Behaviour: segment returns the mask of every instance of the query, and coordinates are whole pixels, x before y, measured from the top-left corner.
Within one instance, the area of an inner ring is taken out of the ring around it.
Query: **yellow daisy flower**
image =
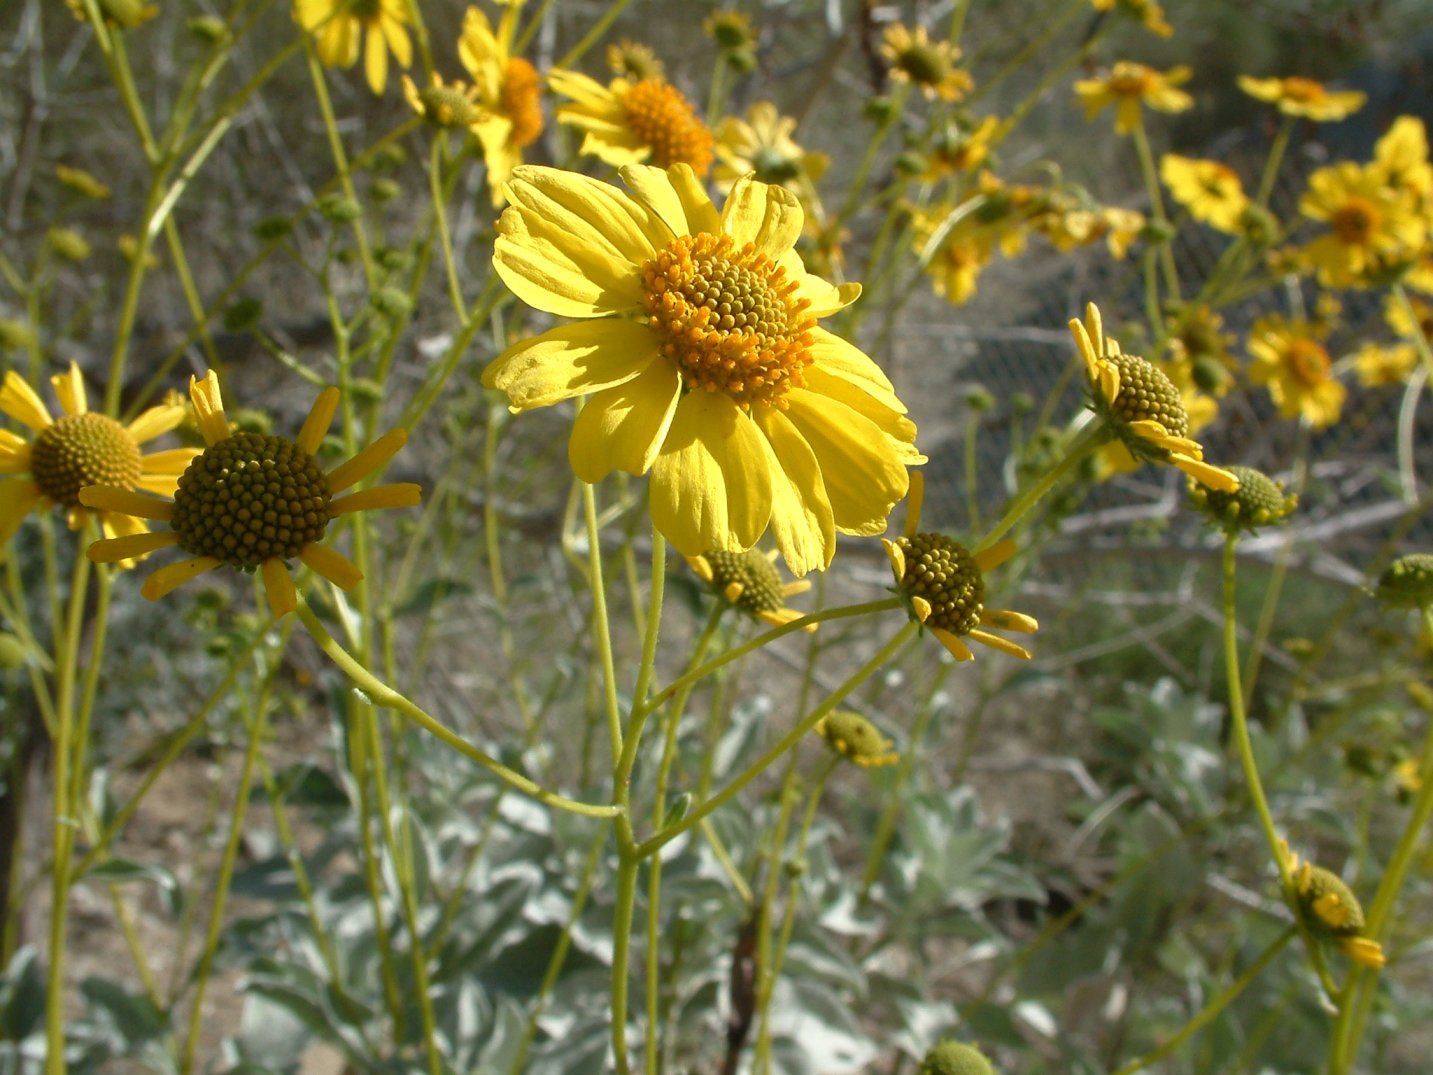
[[[802,617],[804,613],[785,607],[785,599],[810,589],[810,581],[800,580],[783,584],[773,562],[777,552],[763,553],[753,548],[741,553],[713,550],[686,559],[690,567],[726,603],[771,626],[778,627]],[[820,624],[812,623],[802,629],[808,632],[815,632]]]
[[[1232,386],[1239,364],[1230,349],[1236,338],[1223,331],[1223,317],[1203,302],[1176,305],[1167,311],[1167,325],[1169,354],[1167,364],[1171,379],[1176,385],[1191,384],[1201,392],[1223,398]]]
[[[1093,7],[1100,11],[1115,11],[1133,18],[1153,33],[1166,38],[1172,36],[1173,30],[1166,19],[1161,5],[1155,0],[1092,0]]]
[[[409,18],[405,0],[294,0],[294,17],[303,29],[314,34],[320,63],[329,67],[349,68],[357,62],[362,47],[365,75],[372,92],[381,95],[386,87],[389,51],[404,69],[411,64],[411,46],[407,29]]]
[[[1100,78],[1076,81],[1074,88],[1084,107],[1087,120],[1091,120],[1108,106],[1115,106],[1115,129],[1120,134],[1132,133],[1141,121],[1141,104],[1165,113],[1179,113],[1193,106],[1193,97],[1176,87],[1189,80],[1192,74],[1190,68],[1181,65],[1162,73],[1145,65],[1129,61],[1121,61]]]
[[[1275,104],[1280,111],[1288,115],[1299,116],[1319,122],[1337,121],[1347,117],[1363,106],[1367,95],[1359,91],[1330,91],[1320,82],[1300,76],[1260,78],[1242,75],[1236,80],[1240,89],[1257,99]]]
[[[493,266],[510,289],[528,304],[559,316],[585,319],[512,346],[485,369],[483,383],[506,393],[514,413],[589,394],[571,433],[568,458],[579,479],[595,484],[615,469],[650,476],[651,513],[656,527],[684,555],[748,549],[769,526],[790,570],[797,575],[830,565],[837,533],[880,534],[890,509],[907,492],[907,466],[925,461],[914,449],[915,429],[884,373],[861,350],[816,325],[857,298],[858,285],[834,286],[808,273],[794,248],[805,218],[793,193],[746,177],[736,183],[720,211],[711,203],[693,168],[632,165],[620,172],[632,196],[598,180],[553,168],[522,166],[508,185],[509,207],[499,219]]]
[[[898,763],[899,755],[893,750],[894,742],[885,738],[871,721],[859,714],[844,710],[834,710],[817,722],[813,730],[824,739],[832,751],[862,767],[869,768],[892,765]]]
[[[29,440],[7,430],[0,430],[0,474],[18,476],[0,480],[0,550],[7,544],[29,512],[51,504],[64,508],[70,529],[80,529],[91,515],[79,498],[81,489],[102,482],[130,491],[141,489],[163,495],[173,492],[180,474],[197,452],[181,448],[142,454],[140,446],[178,427],[185,417],[184,408],[161,405],[149,408],[127,425],[89,409],[84,381],[77,365],[71,361],[67,373],[54,375],[50,381],[63,413],[54,419],[36,392],[13,370],[7,372],[0,388],[0,410],[35,432]],[[100,509],[96,514],[102,532],[107,536],[139,535],[148,529],[142,521]]]
[[[571,100],[557,108],[557,120],[585,133],[580,150],[618,168],[628,164],[649,163],[662,168],[681,163],[690,166],[700,178],[706,176],[713,162],[714,141],[711,133],[690,102],[678,89],[658,77],[633,82],[619,77],[606,86],[579,72],[554,68],[548,75],[549,86],[557,93]]]
[[[895,577],[897,591],[905,599],[910,615],[933,635],[959,662],[975,659],[965,640],[975,641],[1021,659],[1031,659],[1031,654],[1022,646],[981,628],[993,628],[1030,634],[1039,629],[1036,619],[1020,612],[986,608],[984,573],[1009,559],[1016,551],[1015,543],[1007,538],[976,554],[941,533],[918,532],[923,499],[923,478],[918,472],[912,476],[904,534],[894,541],[881,538]]]
[[[1429,149],[1426,130],[1422,121],[1413,116],[1400,116],[1390,125],[1389,129],[1376,143],[1371,169],[1382,175],[1390,187],[1406,190],[1420,206],[1426,207],[1427,200],[1433,196],[1433,168],[1429,162]]]
[[[933,180],[956,174],[972,171],[985,163],[995,144],[1003,134],[1004,125],[997,117],[988,116],[972,127],[955,119],[936,129],[926,150],[927,167],[925,178]]]
[[[1385,298],[1384,307],[1385,321],[1396,335],[1402,339],[1413,340],[1420,338],[1433,342],[1433,302],[1413,295],[1406,296],[1413,315],[1411,319],[1402,302],[1394,295],[1389,295]]]
[[[1332,941],[1350,960],[1378,970],[1387,963],[1380,943],[1364,935],[1366,920],[1361,904],[1346,883],[1330,870],[1302,860],[1281,840],[1281,855],[1290,875],[1301,916],[1315,934]]]
[[[715,145],[717,162],[713,175],[717,188],[725,193],[744,175],[751,174],[760,182],[783,186],[797,195],[810,216],[818,205],[815,185],[829,164],[829,157],[823,153],[806,151],[792,138],[798,121],[782,116],[774,104],[768,101],[759,101],[748,107],[745,119],[734,116],[725,117],[717,127]]]
[[[217,377],[212,371],[190,382],[190,395],[206,447],[188,465],[169,500],[144,496],[115,483],[97,483],[82,490],[80,499],[87,507],[170,524],[168,532],[143,533],[94,542],[87,553],[96,562],[116,562],[177,545],[191,557],[151,573],[140,591],[145,598],[156,601],[186,581],[226,564],[246,572],[260,570],[274,616],[283,616],[297,608],[296,592],[285,561],[296,558],[344,590],[353,587],[363,576],[346,556],[320,543],[331,520],[353,511],[417,505],[420,487],[407,483],[375,486],[341,496],[337,495],[384,466],[407,440],[402,428],[389,431],[349,460],[325,472],[314,458],[339,404],[339,390],[331,387],[320,392],[296,438],[231,430],[223,409]]]
[[[1195,159],[1173,154],[1166,154],[1161,157],[1160,176],[1176,201],[1186,208],[1192,217],[1224,232],[1236,234],[1240,231],[1242,214],[1249,203],[1238,174],[1231,168],[1216,161]]]
[[[1404,385],[1420,361],[1416,347],[1408,343],[1386,345],[1369,342],[1361,346],[1353,357],[1353,364],[1360,386],[1373,388],[1400,386]]]
[[[634,82],[646,79],[665,79],[665,66],[652,48],[648,45],[627,39],[607,45],[606,56],[608,67],[614,74]]]
[[[958,100],[972,89],[973,83],[969,74],[955,66],[960,54],[959,48],[947,41],[932,41],[923,25],[912,31],[900,22],[885,29],[880,55],[890,64],[890,74],[894,79],[917,86],[927,98],[939,98],[952,101]]]
[[[1226,470],[1204,462],[1202,446],[1190,438],[1190,418],[1180,392],[1167,375],[1140,356],[1122,354],[1117,341],[1104,335],[1100,311],[1090,302],[1084,322],[1073,319],[1068,323],[1085,365],[1090,387],[1090,407],[1102,420],[1107,432],[1141,461],[1173,465],[1210,488],[1228,491],[1238,489],[1237,479]]]
[[[988,229],[982,229],[967,216],[939,239],[939,244],[933,252],[929,250],[950,210],[946,208],[914,210],[912,219],[914,247],[919,254],[934,291],[954,305],[962,305],[976,293],[979,274],[992,258],[997,245],[995,235]]]
[[[1345,161],[1313,171],[1298,207],[1305,217],[1326,223],[1331,229],[1302,247],[1301,256],[1317,269],[1320,281],[1327,287],[1364,286],[1374,282],[1387,269],[1407,264],[1415,258],[1427,238],[1427,221],[1408,188],[1390,185],[1382,168]]]
[[[1288,418],[1303,417],[1314,430],[1327,428],[1338,420],[1347,390],[1334,374],[1332,361],[1314,325],[1302,320],[1289,321],[1276,315],[1257,320],[1247,346],[1252,360],[1248,373],[1252,383],[1266,387],[1281,416]]]
[[[522,163],[523,149],[537,140],[545,126],[541,106],[541,77],[528,60],[510,53],[521,2],[508,2],[495,30],[483,11],[473,6],[466,10],[458,48],[460,60],[473,79],[485,117],[472,128],[483,149],[488,184],[494,206],[503,205],[502,188],[516,166]]]

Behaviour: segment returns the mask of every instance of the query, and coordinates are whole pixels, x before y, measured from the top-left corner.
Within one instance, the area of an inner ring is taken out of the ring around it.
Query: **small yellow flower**
[[[834,710],[817,722],[814,729],[834,752],[860,766],[870,768],[896,764],[900,756],[893,750],[894,742],[884,738],[874,724],[860,714],[843,710]]]
[[[712,165],[715,139],[690,102],[678,89],[658,77],[633,82],[617,77],[606,87],[580,72],[554,68],[548,75],[549,87],[571,101],[558,107],[557,120],[584,132],[580,150],[618,168],[629,164],[648,163],[664,168],[676,164],[688,164],[700,178],[706,176]]]
[[[1180,392],[1165,374],[1142,357],[1122,354],[1117,341],[1104,335],[1101,314],[1092,302],[1087,305],[1085,321],[1072,320],[1068,323],[1085,365],[1090,387],[1090,407],[1102,420],[1106,429],[1138,460],[1173,465],[1210,488],[1231,491],[1237,488],[1237,479],[1226,470],[1204,462],[1201,444],[1189,438],[1190,417]]]
[[[435,126],[446,129],[474,129],[486,117],[478,106],[478,90],[459,81],[446,84],[437,73],[432,73],[430,86],[420,89],[406,73],[401,80],[404,97],[415,112]]]
[[[65,509],[70,529],[81,528],[91,514],[81,502],[80,493],[88,485],[104,483],[130,491],[140,489],[163,495],[174,492],[179,475],[197,452],[181,448],[143,454],[140,446],[176,428],[184,418],[184,408],[162,405],[149,408],[127,425],[88,408],[84,379],[73,361],[66,373],[53,376],[50,381],[63,413],[54,419],[34,390],[13,369],[6,374],[0,390],[0,410],[35,432],[30,441],[8,430],[0,430],[0,474],[17,476],[0,480],[0,550],[6,545],[28,513],[51,503]],[[105,510],[95,512],[104,536],[140,535],[148,529],[142,521]]]
[[[1353,365],[1360,385],[1369,388],[1404,386],[1419,363],[1419,355],[1415,346],[1409,343],[1381,344],[1369,342],[1361,346],[1353,356]]]
[[[607,46],[606,57],[608,67],[614,74],[633,82],[649,79],[662,79],[666,76],[664,64],[649,45],[625,39]]]
[[[1223,318],[1205,303],[1189,303],[1175,306],[1166,313],[1169,351],[1167,366],[1172,381],[1179,385],[1188,382],[1201,392],[1220,398],[1228,394],[1239,364],[1230,350],[1235,338],[1223,331]]]
[[[866,354],[817,324],[857,298],[857,285],[837,287],[808,272],[795,248],[806,216],[790,191],[746,177],[736,183],[719,211],[691,167],[679,164],[665,170],[634,164],[620,170],[631,195],[590,177],[551,168],[522,166],[508,185],[509,206],[499,220],[493,267],[518,298],[546,312],[579,320],[513,345],[485,368],[482,383],[505,393],[515,413],[587,395],[569,441],[569,460],[578,479],[596,484],[614,470],[650,476],[650,508],[655,527],[684,555],[746,550],[770,528],[789,569],[798,576],[830,565],[837,532],[877,535],[908,486],[907,466],[925,462],[914,446],[915,429],[889,380]]]
[[[1247,345],[1252,361],[1248,371],[1251,383],[1266,386],[1281,416],[1288,418],[1304,418],[1314,430],[1326,429],[1338,420],[1347,392],[1345,386],[1335,377],[1332,361],[1315,324],[1301,320],[1290,321],[1280,316],[1257,319]]]
[[[1280,111],[1288,115],[1299,116],[1319,122],[1337,121],[1345,118],[1363,106],[1367,95],[1358,91],[1330,91],[1320,82],[1300,76],[1260,78],[1240,75],[1236,81],[1240,89],[1259,100],[1274,103]]]
[[[188,464],[168,501],[143,495],[115,482],[96,482],[80,492],[80,501],[87,507],[170,524],[170,531],[135,534],[92,543],[87,555],[97,562],[117,562],[177,545],[191,557],[151,573],[140,591],[145,598],[155,601],[186,581],[226,564],[246,572],[260,570],[274,616],[282,616],[297,608],[297,595],[285,561],[296,558],[339,587],[349,589],[363,577],[356,566],[341,553],[320,543],[331,520],[353,511],[417,505],[420,487],[409,483],[381,485],[337,496],[386,464],[405,442],[407,433],[400,428],[388,432],[347,461],[325,472],[314,458],[341,398],[336,387],[321,391],[296,438],[247,432],[232,432],[225,416],[216,375],[208,371],[202,379],[190,379],[190,397],[207,446]]]
[[[759,101],[748,107],[745,119],[734,116],[725,117],[717,127],[715,149],[717,163],[713,176],[719,190],[727,193],[741,176],[752,174],[757,181],[783,186],[797,195],[808,215],[819,217],[819,201],[815,185],[829,164],[829,158],[823,153],[806,151],[792,138],[798,121],[782,116],[774,104],[768,101]]]
[[[1428,224],[1411,189],[1390,184],[1387,172],[1379,166],[1346,161],[1315,170],[1298,205],[1303,216],[1326,223],[1330,230],[1312,240],[1302,249],[1302,256],[1317,269],[1320,281],[1327,287],[1365,286],[1379,282],[1384,271],[1405,267],[1415,259],[1427,239]]]
[[[897,80],[917,86],[927,98],[939,98],[952,101],[958,100],[971,90],[973,83],[968,73],[955,66],[961,51],[949,41],[932,41],[923,25],[912,31],[900,22],[886,28],[880,54],[890,65],[890,75]]]
[[[1174,198],[1187,209],[1192,217],[1224,232],[1236,235],[1240,230],[1242,216],[1249,202],[1237,173],[1226,165],[1215,161],[1194,159],[1174,154],[1166,154],[1161,158],[1160,176]]]
[[[1111,11],[1131,17],[1140,23],[1147,29],[1159,36],[1169,38],[1174,31],[1166,19],[1161,5],[1155,0],[1092,0],[1093,7],[1100,11]]]
[[[785,607],[785,599],[810,589],[810,582],[803,580],[782,583],[773,562],[777,552],[763,553],[753,548],[740,553],[714,550],[685,559],[693,570],[720,597],[730,605],[772,626],[780,627],[802,617],[804,613]],[[812,623],[802,629],[808,632],[815,632],[820,624]]]
[[[1091,120],[1108,106],[1115,106],[1115,130],[1122,134],[1132,133],[1141,121],[1141,104],[1165,113],[1179,113],[1193,106],[1194,101],[1190,95],[1176,87],[1188,80],[1193,74],[1188,66],[1178,66],[1162,73],[1145,65],[1129,61],[1120,61],[1108,72],[1099,78],[1077,81],[1074,88],[1084,107],[1087,120]]]
[[[1302,860],[1281,840],[1281,855],[1290,875],[1300,915],[1315,934],[1331,941],[1353,961],[1374,969],[1381,969],[1387,962],[1381,946],[1376,940],[1364,936],[1366,921],[1361,905],[1347,884],[1333,872]]]
[[[361,48],[366,79],[373,93],[381,95],[386,87],[389,51],[404,69],[411,64],[411,44],[408,34],[409,15],[405,0],[294,0],[294,17],[303,29],[314,34],[319,62],[328,67],[350,68],[357,62]]]
[[[988,116],[972,127],[957,120],[951,120],[936,130],[927,149],[928,166],[925,178],[934,179],[972,171],[985,163],[995,145],[1003,135],[1004,125],[997,117]]]
[[[473,6],[466,10],[457,52],[477,91],[477,101],[484,114],[473,129],[483,149],[488,184],[494,206],[503,205],[503,187],[515,167],[523,162],[523,150],[540,136],[544,126],[541,104],[541,78],[530,62],[510,52],[521,2],[508,2],[495,30],[483,11]]]
[[[1013,541],[1005,539],[976,554],[942,534],[918,532],[923,496],[923,477],[918,473],[912,475],[905,532],[893,542],[882,537],[882,544],[890,560],[898,591],[906,601],[911,617],[928,629],[959,662],[975,659],[965,640],[975,641],[1021,659],[1031,659],[1028,649],[982,628],[1033,633],[1039,628],[1036,619],[1023,613],[985,607],[984,573],[1009,559],[1017,551]]]
[[[1408,296],[1408,306],[1411,307],[1412,317],[1395,295],[1390,295],[1385,298],[1384,309],[1385,321],[1399,338],[1412,341],[1423,340],[1433,342],[1433,303],[1417,296]]]
[[[1375,145],[1374,159],[1370,167],[1383,176],[1389,186],[1408,192],[1421,207],[1426,207],[1429,198],[1433,196],[1433,168],[1429,161],[1429,149],[1426,131],[1422,120],[1406,115],[1397,118]]]

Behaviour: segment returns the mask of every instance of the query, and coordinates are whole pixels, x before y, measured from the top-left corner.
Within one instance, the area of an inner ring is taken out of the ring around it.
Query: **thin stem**
[[[589,584],[592,592],[593,628],[602,674],[604,709],[607,719],[612,762],[615,769],[623,755],[623,733],[606,597],[601,550],[601,533],[597,517],[594,486],[581,482],[581,493],[588,546],[588,564]]]
[[[1090,423],[1077,436],[1075,440],[1065,451],[1060,461],[1020,494],[1001,518],[975,546],[972,552],[978,553],[991,547],[1020,521],[1033,508],[1035,504],[1086,457],[1094,452],[1106,439],[1106,431],[1101,424]]]

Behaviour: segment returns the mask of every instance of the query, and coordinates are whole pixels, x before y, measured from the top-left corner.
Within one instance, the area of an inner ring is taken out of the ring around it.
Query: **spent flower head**
[[[835,753],[860,766],[869,768],[893,765],[899,760],[899,754],[893,750],[894,742],[885,738],[871,721],[857,713],[844,710],[833,710],[816,723],[815,730]]]
[[[32,431],[29,439],[7,430],[0,430],[0,474],[12,476],[0,481],[0,550],[7,544],[29,512],[53,505],[65,510],[70,529],[81,528],[92,514],[81,502],[80,493],[87,485],[108,484],[130,491],[139,489],[163,495],[174,492],[179,475],[197,452],[183,447],[144,454],[141,446],[178,426],[186,416],[183,408],[170,405],[152,406],[127,425],[89,408],[85,383],[77,365],[71,362],[66,373],[54,375],[50,381],[63,413],[53,418],[37,393],[13,370],[7,372],[0,388],[0,410]],[[142,520],[100,509],[96,513],[102,533],[107,537],[141,534],[148,530]]]
[[[375,486],[343,495],[337,495],[384,466],[407,440],[401,427],[386,433],[349,460],[325,472],[315,457],[341,398],[336,387],[321,391],[296,438],[232,430],[223,408],[217,378],[212,371],[190,382],[190,395],[206,447],[186,466],[169,501],[141,495],[122,485],[97,481],[80,492],[80,502],[91,508],[169,524],[167,532],[141,533],[94,542],[87,551],[91,560],[113,563],[177,545],[191,557],[153,572],[142,586],[142,596],[155,601],[186,581],[224,565],[246,572],[261,571],[272,612],[279,617],[297,608],[297,596],[286,562],[296,558],[344,590],[362,579],[359,569],[345,556],[321,542],[331,521],[345,514],[368,509],[415,506],[419,500],[419,486],[408,483]]]
[[[1347,884],[1330,870],[1302,860],[1281,840],[1281,855],[1289,873],[1301,917],[1315,935],[1331,941],[1353,961],[1375,969],[1382,968],[1386,961],[1381,945],[1365,935],[1367,924],[1362,906]]]
[[[973,82],[968,73],[956,66],[960,53],[959,48],[949,41],[933,41],[922,25],[912,30],[901,23],[896,23],[885,30],[880,53],[889,65],[889,73],[895,80],[916,86],[928,98],[939,98],[951,101],[958,100],[972,90]]]
[[[1375,594],[1380,602],[1389,608],[1427,608],[1433,604],[1433,553],[1411,553],[1395,559],[1382,573],[1377,582]]]
[[[975,641],[1024,660],[1032,656],[1024,647],[984,629],[991,628],[1033,634],[1038,628],[1037,620],[1023,613],[986,607],[984,573],[1009,559],[1016,551],[1015,542],[1005,539],[976,554],[943,534],[918,531],[923,498],[923,480],[918,473],[912,476],[905,532],[894,541],[882,539],[896,582],[896,591],[904,598],[910,616],[933,634],[958,661],[975,659],[965,640]]]
[[[587,395],[569,442],[569,461],[580,480],[596,484],[614,470],[651,475],[650,504],[654,526],[684,555],[749,549],[769,527],[790,571],[798,575],[830,565],[837,531],[868,536],[883,532],[890,509],[907,493],[907,467],[925,461],[914,447],[915,430],[885,373],[858,348],[820,327],[817,321],[855,301],[858,285],[836,286],[808,273],[794,247],[806,219],[795,194],[747,177],[736,182],[720,211],[710,200],[693,168],[632,165],[620,171],[631,195],[590,177],[551,168],[526,166],[515,171],[495,245],[494,269],[513,292],[532,306],[577,321],[515,344],[484,369],[483,383],[504,392],[514,413]]]
[[[939,1043],[925,1055],[916,1075],[996,1075],[995,1070],[986,1056],[977,1047],[955,1040],[947,1040]]]
[[[1285,494],[1283,484],[1252,468],[1235,465],[1226,468],[1240,482],[1236,490],[1228,491],[1206,487],[1193,478],[1189,478],[1189,495],[1191,503],[1205,514],[1215,526],[1232,535],[1282,521],[1297,507],[1298,499],[1296,495]]]
[[[783,583],[774,564],[775,552],[765,553],[754,548],[739,552],[712,550],[686,559],[692,569],[726,603],[752,617],[778,627],[802,617],[803,613],[785,606],[785,599],[810,589],[810,581],[800,580]],[[815,632],[820,625],[813,623],[802,628],[808,632]]]

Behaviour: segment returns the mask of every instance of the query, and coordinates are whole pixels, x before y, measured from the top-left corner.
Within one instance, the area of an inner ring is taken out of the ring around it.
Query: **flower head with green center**
[[[1005,132],[1004,124],[996,116],[986,116],[974,125],[954,119],[937,128],[933,133],[926,151],[928,166],[924,177],[934,180],[960,173],[970,172],[984,164],[995,146]]]
[[[1382,573],[1377,583],[1376,594],[1379,601],[1389,608],[1425,608],[1433,604],[1433,553],[1413,553],[1395,559]]]
[[[1240,89],[1259,100],[1274,103],[1279,110],[1287,115],[1303,117],[1318,122],[1342,120],[1359,109],[1366,100],[1366,94],[1359,91],[1330,91],[1321,83],[1301,76],[1260,78],[1239,75],[1237,82]]]
[[[1327,428],[1338,420],[1347,392],[1346,387],[1336,378],[1332,360],[1322,341],[1324,329],[1320,323],[1272,315],[1255,321],[1247,347],[1252,360],[1248,372],[1251,383],[1266,386],[1280,415],[1287,418],[1303,418],[1314,431]]]
[[[793,140],[796,119],[782,116],[774,104],[768,101],[758,101],[748,108],[745,119],[734,116],[725,117],[717,128],[715,147],[717,162],[713,177],[719,189],[728,192],[741,177],[750,174],[758,181],[782,186],[796,194],[808,216],[820,217],[820,204],[815,185],[827,167],[829,159],[825,154],[806,151]]]
[[[1142,357],[1122,354],[1117,341],[1104,335],[1100,312],[1092,302],[1087,305],[1085,321],[1071,320],[1069,325],[1085,365],[1090,387],[1090,406],[1112,437],[1118,440],[1137,460],[1173,465],[1210,488],[1232,491],[1237,488],[1237,479],[1226,470],[1204,462],[1201,444],[1189,438],[1190,419],[1180,392],[1165,374]]]
[[[1395,275],[1415,262],[1428,238],[1428,222],[1414,190],[1392,182],[1382,166],[1345,161],[1312,172],[1298,206],[1305,217],[1325,223],[1329,230],[1313,239],[1302,250],[1302,257],[1317,269],[1320,282],[1329,287],[1364,287],[1383,282],[1385,275]]]
[[[966,95],[974,87],[970,75],[956,66],[961,51],[949,41],[932,41],[923,25],[913,31],[900,22],[886,28],[880,53],[890,66],[890,74],[894,79],[917,86],[926,97],[955,101]]]
[[[1208,305],[1201,303],[1179,303],[1166,310],[1169,353],[1167,359],[1169,367],[1178,373],[1171,373],[1171,380],[1178,384],[1188,381],[1199,391],[1220,398],[1226,396],[1232,386],[1239,364],[1230,349],[1235,337],[1223,331],[1223,318]]]
[[[401,81],[404,97],[416,113],[435,126],[444,129],[468,129],[474,131],[487,118],[478,105],[478,89],[458,81],[446,84],[437,73],[432,73],[430,85],[421,89],[405,74]]]
[[[916,1075],[997,1075],[990,1062],[978,1048],[956,1040],[948,1040],[938,1044],[927,1053]]]
[[[541,78],[530,62],[511,53],[517,17],[522,3],[507,2],[496,29],[478,7],[467,8],[458,45],[459,58],[472,78],[483,116],[472,128],[483,149],[488,185],[494,206],[502,205],[502,190],[514,167],[521,163],[524,148],[536,141],[545,126],[541,105]]]
[[[985,607],[984,573],[1009,559],[1016,552],[1015,542],[1005,539],[976,554],[942,534],[918,532],[923,496],[923,480],[918,473],[912,477],[905,532],[894,541],[881,539],[895,575],[897,592],[905,599],[911,617],[931,632],[958,661],[975,659],[965,640],[972,640],[1025,660],[1032,656],[1024,647],[983,629],[989,627],[1024,633],[1035,633],[1039,623],[1027,614]]]
[[[1234,169],[1216,161],[1195,159],[1173,154],[1166,154],[1161,158],[1160,177],[1176,200],[1187,209],[1192,217],[1222,231],[1232,234],[1239,232],[1244,211],[1250,202]]]
[[[907,467],[925,461],[914,447],[915,428],[879,366],[857,348],[818,326],[818,320],[846,306],[860,293],[857,285],[834,286],[808,273],[794,247],[805,217],[791,192],[747,178],[737,181],[721,210],[711,203],[691,166],[629,166],[620,173],[632,196],[600,181],[557,169],[525,166],[515,171],[495,245],[494,267],[516,296],[544,311],[581,320],[512,346],[485,369],[483,383],[504,392],[514,413],[586,395],[569,443],[569,461],[580,480],[596,484],[614,470],[651,475],[650,502],[654,526],[684,555],[749,549],[769,527],[790,570],[798,575],[830,565],[837,532],[871,536],[883,532],[889,511],[908,489]]]
[[[1236,465],[1226,469],[1238,479],[1239,485],[1233,492],[1207,488],[1193,478],[1189,479],[1189,494],[1191,503],[1206,514],[1214,525],[1231,535],[1282,521],[1297,507],[1298,496],[1285,494],[1283,485],[1253,468]]]
[[[180,448],[144,454],[140,446],[176,428],[185,417],[184,408],[164,405],[149,408],[127,425],[88,408],[86,388],[77,365],[71,361],[67,372],[50,378],[63,413],[54,419],[36,392],[14,370],[8,371],[0,388],[0,410],[34,431],[29,440],[9,431],[0,429],[0,474],[16,476],[0,480],[0,548],[7,544],[29,512],[53,503],[66,511],[70,529],[79,529],[91,515],[79,498],[83,487],[104,482],[130,491],[141,489],[159,494],[173,493],[179,475],[196,454],[192,449]],[[96,514],[104,536],[139,535],[148,530],[142,521],[101,509]]]
[[[645,44],[627,39],[607,45],[606,58],[608,67],[614,74],[633,82],[649,79],[663,79],[665,75],[665,66],[652,48]]]
[[[870,768],[894,765],[900,756],[893,750],[894,742],[885,738],[867,718],[851,711],[833,710],[816,723],[815,730],[834,752],[860,766]]]
[[[411,44],[408,34],[409,15],[406,0],[294,0],[294,17],[303,29],[314,34],[318,57],[322,64],[329,67],[349,68],[357,62],[361,46],[366,79],[373,93],[382,94],[386,86],[390,50],[400,66],[407,68],[411,62]]]
[[[1381,945],[1375,940],[1365,936],[1366,920],[1361,904],[1346,883],[1330,870],[1302,860],[1281,841],[1281,854],[1290,875],[1300,914],[1313,933],[1334,943],[1351,960],[1374,969],[1382,968],[1386,961]]]
[[[1076,81],[1074,88],[1084,107],[1087,120],[1091,120],[1108,106],[1115,106],[1115,130],[1121,134],[1131,133],[1141,124],[1141,105],[1166,113],[1181,113],[1194,105],[1193,97],[1177,87],[1191,77],[1192,71],[1186,66],[1179,66],[1162,73],[1145,65],[1129,61],[1121,61],[1099,78]]]
[[[170,524],[170,530],[94,542],[87,552],[97,562],[119,561],[178,545],[191,558],[156,570],[146,581],[140,593],[155,601],[182,583],[225,564],[244,572],[261,571],[272,612],[279,617],[297,608],[297,595],[285,561],[296,558],[341,588],[349,589],[363,577],[356,566],[339,552],[320,543],[331,521],[350,512],[378,508],[415,506],[419,500],[419,486],[408,483],[375,486],[340,496],[343,491],[384,466],[407,440],[404,429],[392,429],[349,460],[325,472],[315,457],[341,398],[336,387],[320,392],[297,438],[251,432],[232,432],[225,416],[216,376],[209,371],[202,380],[191,379],[190,392],[199,426],[207,446],[185,468],[170,501],[143,496],[116,484],[92,484],[80,493],[81,502],[90,507]]]
[[[679,163],[688,165],[702,178],[711,168],[714,151],[713,136],[688,99],[676,88],[661,78],[649,78],[634,82],[618,77],[606,87],[580,72],[554,68],[548,75],[549,87],[571,101],[557,108],[557,120],[585,133],[579,152],[592,155],[615,167],[645,162],[664,168]]]
[[[787,598],[810,589],[810,583],[804,580],[783,583],[773,563],[776,552],[763,553],[754,548],[741,552],[714,550],[686,559],[694,572],[708,584],[721,599],[750,616],[777,627],[801,618],[805,614],[784,606]],[[815,632],[819,625],[814,622],[802,628],[808,632]]]

